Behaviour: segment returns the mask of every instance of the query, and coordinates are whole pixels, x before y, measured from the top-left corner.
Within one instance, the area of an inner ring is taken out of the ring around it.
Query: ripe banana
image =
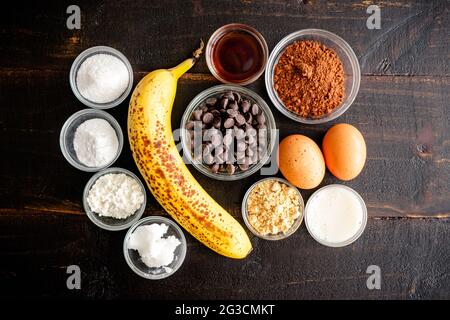
[[[179,77],[193,66],[201,53],[203,42],[201,48],[194,52],[194,57],[186,60],[174,68],[154,71],[145,76],[137,85],[131,97],[128,115],[128,135],[133,157],[140,171],[153,195],[169,214],[182,226],[196,238],[214,251],[225,256],[238,259],[246,257],[252,249],[251,243],[244,229],[232,216],[210,197],[190,173],[178,152],[173,139],[171,124],[171,113]]]

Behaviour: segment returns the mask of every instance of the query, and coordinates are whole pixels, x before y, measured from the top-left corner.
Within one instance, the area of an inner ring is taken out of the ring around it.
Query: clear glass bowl
[[[330,247],[343,247],[348,245],[352,243],[358,239],[362,234],[366,228],[367,222],[368,217],[367,210],[365,203],[361,196],[353,189],[347,186],[339,184],[332,184],[323,187],[314,192],[310,197],[306,205],[305,210],[305,223],[308,231],[313,238],[318,242],[323,245]],[[337,243],[333,242],[326,241],[316,236],[312,231],[309,222],[308,218],[309,214],[311,199],[312,199],[325,189],[334,187],[337,187],[349,190],[357,197],[361,205],[363,212],[363,220],[361,225],[359,229],[354,236],[347,240],[342,242]]]
[[[181,139],[183,150],[183,156],[198,170],[205,175],[211,178],[224,181],[233,181],[245,178],[255,173],[264,166],[264,165],[269,159],[275,146],[276,136],[276,124],[272,113],[269,107],[263,99],[256,93],[246,88],[235,85],[228,84],[226,85],[218,85],[205,90],[200,93],[190,102],[183,115],[181,122]],[[237,171],[235,174],[231,175],[224,173],[214,173],[210,171],[209,167],[202,162],[203,161],[194,160],[191,151],[186,126],[187,123],[191,118],[193,111],[204,101],[210,97],[215,97],[218,95],[231,91],[237,92],[242,96],[248,99],[253,103],[257,103],[261,108],[265,115],[268,134],[267,152],[260,158],[259,162],[250,166],[248,170],[244,171]]]
[[[119,124],[115,119],[115,118],[106,112],[101,110],[91,109],[84,109],[77,112],[67,119],[62,128],[60,134],[60,147],[63,154],[66,159],[71,165],[80,170],[88,172],[95,172],[108,167],[116,161],[120,155],[123,147],[123,133]],[[115,131],[118,139],[119,145],[116,156],[111,161],[111,162],[101,167],[89,167],[80,162],[78,159],[73,145],[75,132],[79,125],[86,121],[95,118],[99,118],[108,121]]]
[[[248,229],[255,235],[260,238],[267,240],[281,240],[286,238],[293,234],[300,226],[303,220],[304,212],[304,202],[300,192],[297,188],[284,179],[275,177],[269,177],[260,180],[253,184],[248,190],[244,196],[242,203],[242,213],[244,222]],[[248,199],[251,193],[256,186],[261,183],[268,180],[277,181],[286,185],[294,189],[297,193],[299,197],[300,201],[300,216],[296,219],[291,227],[287,233],[283,233],[273,234],[264,235],[260,234],[256,231],[248,220],[248,212],[247,205]]]
[[[159,216],[150,216],[136,222],[128,231],[125,237],[123,245],[123,251],[125,259],[130,268],[138,275],[146,279],[157,280],[168,277],[176,272],[182,265],[186,256],[187,246],[186,240],[183,232],[177,224],[171,220],[167,218]],[[174,260],[168,266],[157,268],[151,268],[144,264],[137,250],[131,249],[128,248],[128,244],[131,234],[140,226],[153,224],[154,223],[160,224],[163,223],[169,226],[168,230],[164,237],[167,237],[173,235],[182,243],[175,249],[174,256]]]
[[[86,185],[84,189],[82,202],[83,202],[84,209],[89,219],[96,225],[103,229],[111,231],[117,231],[124,230],[128,228],[142,217],[146,207],[146,203],[147,199],[145,187],[139,178],[134,174],[128,170],[121,168],[115,167],[103,170],[93,175]],[[134,179],[138,182],[141,187],[142,191],[144,195],[144,200],[140,208],[132,215],[124,219],[117,219],[109,217],[101,216],[99,214],[92,211],[88,203],[87,198],[90,190],[97,180],[97,179],[106,174],[111,174],[109,173],[117,174],[121,173],[125,174]]]
[[[341,115],[348,109],[355,99],[359,90],[361,75],[358,59],[353,50],[348,43],[338,36],[328,31],[317,29],[305,29],[293,33],[282,39],[275,47],[270,55],[266,69],[265,78],[266,89],[271,100],[280,112],[291,119],[306,124],[315,124],[324,123],[335,119]],[[345,80],[344,84],[345,90],[343,101],[340,106],[336,107],[333,111],[321,117],[315,118],[305,118],[300,116],[286,108],[274,88],[273,80],[275,67],[280,57],[288,45],[300,40],[314,40],[334,50],[341,60],[343,65]]]
[[[133,71],[131,65],[129,61],[122,53],[115,49],[107,46],[96,46],[87,49],[79,54],[72,64],[70,71],[69,78],[71,88],[74,94],[80,102],[89,107],[97,109],[107,109],[112,108],[118,105],[124,101],[130,93],[133,86]],[[83,62],[89,57],[96,54],[107,54],[112,55],[120,59],[125,65],[128,71],[129,78],[129,82],[127,87],[125,91],[116,99],[112,101],[105,103],[98,103],[91,101],[87,99],[83,96],[78,89],[76,81],[77,74],[80,67]]]
[[[241,85],[247,85],[255,81],[261,76],[265,69],[266,64],[268,59],[269,52],[268,47],[266,41],[262,35],[254,28],[244,24],[232,23],[223,26],[215,31],[211,36],[207,43],[205,55],[208,68],[215,78],[224,83],[233,83]],[[252,76],[246,79],[239,81],[232,82],[224,79],[218,73],[214,63],[213,57],[214,49],[218,41],[226,34],[233,31],[238,31],[245,32],[251,35],[256,39],[259,44],[263,54],[261,68]]]

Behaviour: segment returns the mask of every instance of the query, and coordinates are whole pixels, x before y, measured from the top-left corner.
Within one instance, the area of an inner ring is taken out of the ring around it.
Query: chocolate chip
[[[233,127],[235,122],[233,118],[228,118],[224,123],[224,128],[228,129],[232,127]]]
[[[210,168],[211,172],[213,173],[217,173],[219,171],[220,167],[221,166],[217,163],[213,164]]]
[[[246,121],[244,117],[245,116],[243,116],[240,114],[239,114],[235,116],[235,120],[238,125],[240,126],[246,123]]]
[[[257,119],[258,124],[265,124],[266,120],[265,115],[262,113],[256,116],[256,121]]]
[[[250,124],[252,123],[253,118],[251,113],[246,113],[245,116],[246,122]]]
[[[241,141],[237,143],[237,150],[239,151],[243,151],[245,150],[247,146],[245,142]]]
[[[213,121],[214,117],[212,113],[208,112],[209,113],[204,114],[202,119],[205,124],[209,124]]]
[[[251,104],[248,100],[244,100],[241,104],[241,108],[243,113],[246,113],[250,110]]]
[[[231,145],[232,141],[233,141],[233,137],[232,134],[226,134],[223,139],[223,140],[224,145],[228,146]]]
[[[225,95],[224,93],[222,97],[225,98],[226,98],[230,101],[235,101],[235,97],[232,91],[228,91],[230,92],[226,92]]]
[[[252,105],[252,109],[251,111],[254,116],[258,115],[260,111],[259,108],[260,107],[256,104],[254,104]]]
[[[247,127],[246,133],[247,135],[256,136],[257,132],[252,126],[248,126],[250,127]]]
[[[220,117],[220,113],[221,114],[219,110],[215,109],[213,110],[211,110],[211,112],[215,118],[218,117]]]
[[[197,121],[201,121],[202,116],[203,112],[200,108],[199,110],[195,110],[193,113],[193,118]]]
[[[214,147],[215,147],[219,146],[222,142],[222,137],[221,133],[218,133],[214,134],[211,138],[211,142]]]
[[[192,121],[188,121],[186,125],[186,129],[189,130],[193,129],[194,127],[194,122]]]
[[[239,107],[237,103],[235,102],[233,102],[229,104],[228,107],[230,109],[238,111],[239,109]]]
[[[244,130],[240,129],[237,127],[236,126],[234,130],[234,134],[236,138],[236,139],[240,140],[244,138],[245,138],[245,134]]]
[[[237,111],[232,109],[228,109],[227,112],[230,117],[235,117],[240,113]]]
[[[205,99],[207,100],[205,101],[207,105],[212,106],[214,106],[217,102],[217,98],[212,97],[212,98]]]
[[[221,99],[219,105],[220,107],[224,109],[227,108],[228,102],[229,102],[228,98],[225,98],[225,97]]]
[[[214,162],[214,158],[211,154],[207,154],[203,156],[203,158],[204,162],[208,165],[210,165]]]
[[[221,125],[222,122],[220,117],[216,117],[218,118],[215,118],[213,124],[214,128],[219,129],[220,129]]]
[[[236,167],[235,169],[234,165],[230,164],[227,164],[226,169],[227,173],[230,175],[234,174]]]
[[[250,145],[254,145],[254,144],[256,141],[255,136],[249,135],[247,135],[245,139],[248,144]]]
[[[248,170],[249,166],[248,164],[244,163],[245,164],[240,164],[238,165],[241,171],[245,171]]]

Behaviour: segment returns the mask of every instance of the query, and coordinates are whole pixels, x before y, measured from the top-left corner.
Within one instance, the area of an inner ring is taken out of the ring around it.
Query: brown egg
[[[302,189],[311,189],[317,187],[323,179],[325,172],[325,165],[323,156],[321,150],[315,142],[306,136],[295,134],[287,137],[283,139],[279,146],[278,155],[278,165],[280,170],[285,178],[294,185]]]
[[[359,175],[364,166],[366,158],[366,145],[363,137],[359,130],[353,126],[348,124],[342,123],[334,126],[329,129],[324,138],[322,145],[323,154],[325,158],[325,162],[327,167],[333,175],[339,179],[347,181],[353,179]]]

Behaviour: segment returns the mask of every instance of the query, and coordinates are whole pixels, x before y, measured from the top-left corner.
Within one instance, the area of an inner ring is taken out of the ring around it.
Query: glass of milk
[[[309,232],[314,239],[325,246],[334,247],[341,247],[349,245],[358,239],[365,229],[367,222],[367,209],[363,199],[356,191],[349,187],[337,184],[333,184],[324,187],[316,191],[310,198],[305,208],[305,223]]]

